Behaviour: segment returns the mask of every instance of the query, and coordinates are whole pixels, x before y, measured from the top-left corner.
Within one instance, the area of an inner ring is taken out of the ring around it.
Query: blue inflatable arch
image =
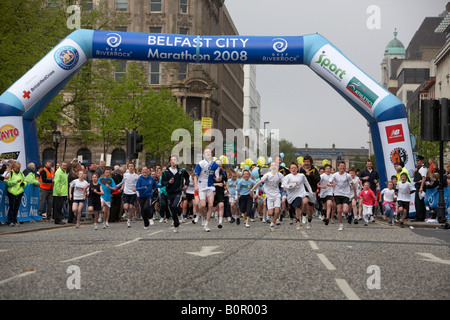
[[[369,122],[371,131],[377,166],[382,182],[388,180],[395,172],[392,161],[403,160],[407,169],[412,173],[414,169],[413,155],[405,106],[393,95],[357,67],[342,53],[321,35],[317,34],[301,36],[276,37],[236,36],[197,36],[86,30],[81,29],[73,32],[55,47],[21,78],[0,96],[0,150],[4,157],[14,157],[23,163],[33,162],[40,163],[36,122],[38,116],[71,78],[89,59],[94,58],[173,62],[208,63],[269,64],[303,64],[308,66],[338,92]]]

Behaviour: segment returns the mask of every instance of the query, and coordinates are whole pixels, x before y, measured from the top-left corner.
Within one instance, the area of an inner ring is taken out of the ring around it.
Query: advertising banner
[[[436,208],[438,207],[439,195],[439,190],[437,189],[426,189],[426,195],[425,202],[426,206],[427,206],[431,208]],[[444,188],[444,197],[446,213],[446,217],[450,219],[450,186],[448,186]]]
[[[20,162],[23,168],[25,166],[26,161],[25,158],[25,146],[23,124],[22,116],[17,116],[13,117],[0,117],[0,159],[13,159]]]
[[[24,222],[33,220],[37,221],[43,218],[39,214],[39,186],[31,185],[27,185],[24,189],[24,193],[21,200],[21,205],[20,205],[17,218],[18,222]],[[5,181],[0,181],[0,222],[8,223],[8,218],[9,202],[7,192],[7,185]]]
[[[360,106],[361,110],[373,117],[373,113],[378,103],[390,93],[385,90],[377,83],[358,68],[341,53],[330,44],[326,44],[318,50],[311,61],[309,66],[318,74],[328,81],[337,88],[355,103]]]
[[[26,112],[29,109],[64,79],[74,72],[86,62],[86,57],[83,51],[77,43],[70,39],[65,39],[53,49],[40,61],[12,86],[7,90],[18,98],[22,103]]]
[[[303,64],[303,37],[299,36],[280,37],[212,36],[198,36],[167,34],[156,34],[125,32],[95,31],[93,39],[93,58],[97,58],[175,62],[217,63],[264,64]]]

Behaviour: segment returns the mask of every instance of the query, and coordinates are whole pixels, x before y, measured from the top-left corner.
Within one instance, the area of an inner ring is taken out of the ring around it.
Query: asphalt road
[[[211,233],[204,232],[200,224],[188,223],[181,225],[179,233],[173,233],[170,225],[157,222],[146,231],[141,220],[133,222],[131,228],[127,228],[126,223],[112,223],[108,229],[94,230],[92,225],[27,233],[4,235],[0,237],[0,299],[79,300],[177,300],[181,301],[208,300],[353,300],[448,300],[450,296],[448,285],[450,278],[450,230],[417,229],[390,227],[382,222],[372,223],[368,226],[346,224],[344,231],[338,231],[338,223],[326,225],[315,218],[310,229],[298,230],[285,219],[275,232],[269,232],[268,225],[257,220],[249,227],[227,223],[219,230],[215,219],[211,223]]]

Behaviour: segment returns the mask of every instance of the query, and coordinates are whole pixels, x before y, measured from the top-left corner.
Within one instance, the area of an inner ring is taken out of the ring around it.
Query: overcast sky
[[[319,33],[339,49],[357,66],[378,82],[381,80],[381,63],[387,43],[394,38],[393,33],[395,27],[398,32],[397,37],[406,48],[425,17],[435,17],[443,12],[448,1],[436,0],[323,0],[319,1],[281,0],[225,0],[225,4],[240,35],[247,36],[300,36],[308,34]],[[337,148],[353,148],[368,147],[369,131],[366,120],[333,89],[305,65],[286,66],[266,65],[259,65],[255,68],[257,72],[256,85],[261,97],[261,128],[264,121],[269,121],[268,129],[280,129],[280,137],[291,141],[296,147],[303,148],[307,142],[310,148],[330,148],[334,142]],[[373,14],[366,11],[371,4],[380,8],[380,29],[369,29],[366,22]]]

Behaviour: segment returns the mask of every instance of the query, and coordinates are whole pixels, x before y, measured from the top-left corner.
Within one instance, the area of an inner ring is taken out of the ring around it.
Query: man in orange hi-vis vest
[[[45,165],[43,169],[40,174],[40,196],[39,209],[39,213],[43,216],[44,212],[46,212],[46,216],[47,220],[51,220],[52,215],[53,211],[53,188],[54,170],[53,172],[51,161],[46,161]],[[47,209],[44,211],[45,204]]]

